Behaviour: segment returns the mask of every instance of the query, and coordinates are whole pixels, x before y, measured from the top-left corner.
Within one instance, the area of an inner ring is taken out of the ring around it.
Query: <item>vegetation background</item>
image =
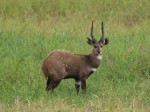
[[[150,12],[150,0],[71,0],[0,0],[0,112],[15,112],[19,111],[30,112],[48,112],[52,111],[59,112],[80,112],[78,111],[92,112],[150,112]],[[74,80],[65,80],[59,85],[54,94],[48,93],[45,90],[45,79],[41,71],[41,65],[43,60],[47,55],[50,52],[55,49],[64,49],[74,53],[87,54],[91,51],[91,47],[86,44],[86,37],[90,35],[90,27],[92,19],[94,20],[95,36],[98,40],[101,34],[100,27],[101,22],[104,21],[106,35],[110,40],[110,44],[104,48],[103,60],[101,65],[97,72],[94,73],[88,80],[87,94],[85,95],[81,93],[77,95],[74,88]]]

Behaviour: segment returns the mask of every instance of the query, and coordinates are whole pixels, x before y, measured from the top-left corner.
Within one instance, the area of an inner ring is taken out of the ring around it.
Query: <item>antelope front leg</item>
[[[81,81],[80,80],[76,80],[75,83],[75,87],[78,95],[80,89],[81,83]]]
[[[86,94],[86,80],[85,79],[81,81],[82,85],[81,86],[84,94]]]

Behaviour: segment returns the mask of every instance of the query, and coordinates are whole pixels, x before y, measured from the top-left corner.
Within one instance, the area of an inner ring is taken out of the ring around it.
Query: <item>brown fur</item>
[[[68,52],[60,51],[54,51],[46,58],[43,64],[42,69],[46,77],[51,76],[49,77],[53,80],[59,80],[66,78],[70,78],[79,79],[85,77],[85,78],[88,77],[86,74],[90,74],[92,66],[93,68],[97,68],[99,66],[100,62],[94,55],[92,57],[92,54],[88,55],[82,55],[72,54]],[[93,62],[94,60],[94,64]],[[84,76],[85,75],[87,76]]]

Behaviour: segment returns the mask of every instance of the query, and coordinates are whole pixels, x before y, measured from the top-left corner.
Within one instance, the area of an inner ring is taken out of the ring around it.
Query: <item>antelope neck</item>
[[[100,61],[102,58],[102,54],[100,54],[97,56],[96,56],[92,53],[87,56],[90,64],[92,68],[96,68],[94,69],[98,68],[99,64],[100,66]]]

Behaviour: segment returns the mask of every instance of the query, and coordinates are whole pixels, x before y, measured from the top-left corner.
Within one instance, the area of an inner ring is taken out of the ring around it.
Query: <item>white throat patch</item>
[[[95,72],[97,69],[95,68],[91,68],[91,71]]]
[[[102,55],[100,53],[97,57],[97,59],[102,60]]]

